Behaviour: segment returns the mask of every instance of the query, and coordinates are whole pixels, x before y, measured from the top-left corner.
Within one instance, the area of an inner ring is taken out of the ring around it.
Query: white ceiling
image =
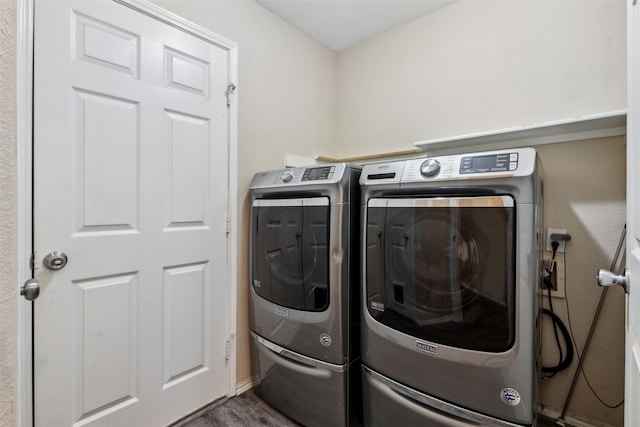
[[[451,4],[458,0],[255,0],[260,4],[282,18],[287,22],[319,41],[334,51],[339,52],[407,22]]]

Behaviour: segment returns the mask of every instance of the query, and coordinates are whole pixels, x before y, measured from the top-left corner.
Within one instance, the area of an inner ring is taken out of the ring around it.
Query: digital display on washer
[[[515,171],[518,166],[518,153],[504,153],[500,154],[479,156],[467,156],[462,158],[460,168],[460,174],[486,173],[489,172],[502,172]]]
[[[303,181],[316,180],[325,180],[331,178],[335,169],[334,165],[329,167],[307,168],[305,171],[301,180]]]

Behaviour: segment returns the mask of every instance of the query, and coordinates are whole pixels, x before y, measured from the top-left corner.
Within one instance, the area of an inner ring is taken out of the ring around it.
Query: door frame
[[[16,268],[19,286],[32,277],[31,258],[33,247],[33,118],[34,9],[35,0],[16,1],[16,142],[17,198],[16,206],[17,228]],[[227,242],[228,312],[226,336],[229,341],[229,349],[227,365],[227,396],[234,396],[236,392],[236,371],[237,289],[238,183],[238,101],[237,91],[230,93],[228,155],[228,175]],[[15,333],[15,344],[14,419],[17,426],[33,426],[33,400],[32,305],[28,303],[16,292],[18,300]],[[228,52],[230,82],[238,87],[238,44],[144,0],[111,0],[222,48]]]

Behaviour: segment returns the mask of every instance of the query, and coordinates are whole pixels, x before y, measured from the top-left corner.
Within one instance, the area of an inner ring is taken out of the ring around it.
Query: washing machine
[[[361,424],[361,392],[359,286],[359,177],[361,170],[345,163],[270,171],[256,174],[250,185],[251,204],[250,239],[250,339],[252,374],[257,394],[284,414],[306,426],[355,426]]]
[[[537,321],[540,304],[539,282],[541,255],[542,171],[534,148],[520,148],[501,151],[462,154],[365,165],[360,180],[362,191],[362,266],[363,284],[362,356],[364,421],[367,426],[532,426],[536,421],[537,384],[540,348],[540,329]]]

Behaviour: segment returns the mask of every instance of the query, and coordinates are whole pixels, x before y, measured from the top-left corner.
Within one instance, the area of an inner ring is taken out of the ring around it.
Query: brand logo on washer
[[[416,341],[416,348],[422,351],[436,355],[437,355],[438,351],[438,346],[431,344],[419,341]]]
[[[508,405],[513,406],[518,405],[521,399],[518,391],[512,388],[505,388],[500,391],[500,396],[503,402]]]
[[[376,301],[371,301],[371,308],[374,310],[385,312],[385,307],[383,303],[375,302]]]
[[[330,334],[324,333],[320,335],[320,342],[323,346],[327,347],[331,345],[332,341]]]
[[[287,317],[289,313],[288,310],[285,309],[280,307],[276,307],[275,309],[275,313],[282,316]]]

